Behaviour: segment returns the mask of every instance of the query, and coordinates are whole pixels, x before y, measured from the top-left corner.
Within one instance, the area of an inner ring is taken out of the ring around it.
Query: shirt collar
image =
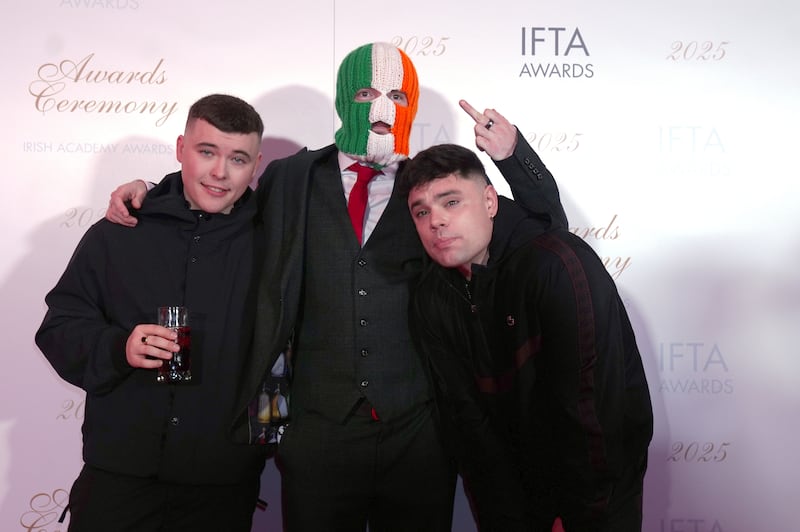
[[[382,168],[382,174],[376,175],[374,179],[377,180],[394,179],[398,169],[399,162],[395,162]],[[343,172],[354,163],[358,163],[359,161],[350,157],[339,150],[338,155],[338,163]]]

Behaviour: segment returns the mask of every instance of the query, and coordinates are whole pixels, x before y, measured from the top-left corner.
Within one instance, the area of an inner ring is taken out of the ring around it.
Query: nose
[[[211,173],[212,177],[219,179],[225,179],[227,176],[227,160],[223,157],[218,157],[215,161]]]
[[[380,121],[387,123],[391,126],[395,121],[396,111],[396,107],[392,101],[386,96],[381,96],[372,101],[369,114],[369,119],[370,123],[374,123]]]
[[[431,212],[430,219],[431,228],[435,230],[441,227],[445,227],[447,223],[446,216],[442,212],[437,209],[433,209]]]

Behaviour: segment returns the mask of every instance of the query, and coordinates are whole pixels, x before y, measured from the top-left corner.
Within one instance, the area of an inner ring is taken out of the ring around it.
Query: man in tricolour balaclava
[[[263,202],[263,222],[268,234],[267,249],[281,250],[268,255],[260,286],[253,363],[245,389],[251,397],[258,392],[259,379],[291,337],[293,346],[290,421],[279,446],[276,461],[282,476],[282,507],[285,528],[290,531],[365,530],[368,522],[370,531],[450,531],[456,473],[434,426],[432,396],[423,362],[415,350],[408,329],[409,288],[420,270],[423,252],[402,198],[393,192],[398,164],[409,156],[409,138],[419,96],[416,70],[406,54],[385,42],[358,47],[344,58],[338,71],[335,106],[343,125],[335,134],[335,144],[271,163],[259,181],[258,193]],[[364,216],[358,224],[348,214],[360,184],[358,174],[368,170]]]

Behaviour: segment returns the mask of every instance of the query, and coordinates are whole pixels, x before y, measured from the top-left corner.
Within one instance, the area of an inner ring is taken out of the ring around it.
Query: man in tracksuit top
[[[60,280],[46,298],[48,311],[35,337],[39,347],[62,378],[86,391],[85,417],[82,428],[84,466],[70,493],[70,531],[250,531],[265,456],[264,447],[237,445],[229,441],[229,427],[239,369],[248,350],[252,324],[256,243],[261,243],[254,230],[255,196],[249,188],[261,156],[260,147],[263,125],[258,113],[246,102],[228,95],[211,95],[197,101],[190,109],[184,135],[178,136],[176,154],[183,170],[167,176],[151,191],[139,212],[136,230],[102,220],[87,230]],[[157,368],[176,351],[175,332],[155,324],[157,306],[182,305],[189,308],[192,343],[192,377],[189,382],[174,384],[158,383]]]
[[[408,205],[425,250],[434,261],[414,291],[411,323],[435,378],[442,420],[461,463],[465,484],[473,497],[481,532],[549,532],[556,517],[560,517],[566,532],[631,532],[641,530],[642,485],[652,427],[652,409],[642,363],[625,309],[605,266],[586,242],[544,217],[532,217],[509,199],[497,196],[478,158],[470,150],[454,145],[439,145],[423,151],[405,165],[397,183],[408,192]]]

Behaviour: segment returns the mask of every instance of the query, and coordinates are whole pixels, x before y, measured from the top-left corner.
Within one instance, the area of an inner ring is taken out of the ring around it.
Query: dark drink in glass
[[[172,359],[163,361],[162,366],[157,369],[157,382],[170,383],[176,383],[187,382],[191,380],[191,332],[188,321],[188,311],[185,307],[175,306],[158,308],[158,324],[170,328],[177,332],[177,342],[180,347],[179,351],[172,354]]]

